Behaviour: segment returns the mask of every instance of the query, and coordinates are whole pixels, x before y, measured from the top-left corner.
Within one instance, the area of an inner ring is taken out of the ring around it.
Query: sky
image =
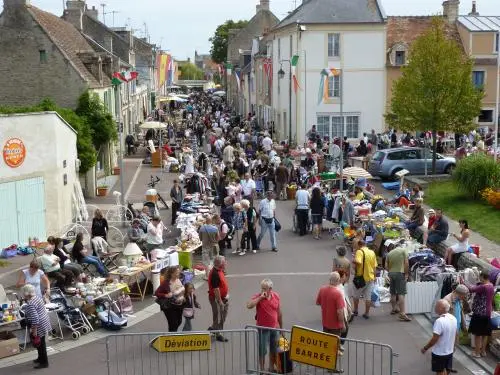
[[[121,27],[125,26],[134,30],[134,35],[141,37],[145,36],[146,27],[151,42],[161,46],[162,50],[168,50],[178,59],[193,58],[195,49],[200,53],[209,53],[210,47],[209,39],[213,34],[217,26],[229,19],[237,20],[244,19],[250,19],[255,13],[255,7],[260,0],[109,0],[85,0],[90,9],[94,5],[99,11],[99,19],[103,21],[101,4],[105,4],[105,21],[108,26]],[[442,12],[442,0],[380,0],[387,15],[432,15]],[[300,4],[302,0],[270,0],[271,9],[278,18],[282,19],[291,11]],[[31,0],[31,4],[39,8],[57,15],[62,16],[64,0]],[[477,10],[482,15],[500,15],[500,0],[477,0]],[[472,0],[462,0],[460,6],[460,14],[466,14],[470,12]],[[0,0],[0,13],[4,3]]]

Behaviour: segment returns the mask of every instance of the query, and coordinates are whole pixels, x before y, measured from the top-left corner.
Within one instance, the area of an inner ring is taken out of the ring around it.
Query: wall
[[[457,27],[457,30],[460,36],[464,50],[467,54],[471,54],[471,40],[472,42],[471,32],[464,26],[460,23],[458,22],[456,23]]]
[[[30,14],[23,8],[18,8],[17,10],[3,13],[0,19],[0,100],[1,105],[24,106],[36,104],[45,98],[50,97],[60,106],[72,108],[76,107],[78,97],[86,90],[86,84],[45,33],[33,20]],[[47,55],[47,62],[40,62],[40,50],[45,50]]]
[[[275,76],[280,67],[280,58],[286,60],[296,53],[300,56],[297,71],[297,76],[301,89],[296,93],[292,91],[292,138],[296,137],[301,144],[304,140],[306,131],[316,124],[316,114],[335,114],[340,112],[340,100],[336,99],[318,105],[318,93],[320,85],[320,71],[326,68],[343,69],[343,88],[344,98],[343,109],[345,113],[359,114],[359,136],[374,129],[379,132],[384,129],[384,116],[386,105],[386,79],[385,64],[386,38],[385,25],[307,25],[307,30],[298,36],[295,28],[289,28],[276,33],[273,43],[273,68]],[[273,85],[273,106],[281,115],[281,124],[277,124],[278,128],[288,132],[288,124],[283,124],[283,112],[288,113],[289,88],[288,63],[283,63],[283,69],[286,73],[285,78]],[[327,55],[328,33],[341,33],[340,48],[340,58],[330,60]],[[278,39],[281,39],[280,46],[281,57],[278,56]],[[292,49],[290,52],[290,34],[292,38]],[[278,95],[278,85],[280,90]]]
[[[76,134],[55,112],[45,112],[30,114],[20,114],[5,116],[0,116],[0,145],[2,149],[7,139],[18,138],[22,140],[26,149],[26,158],[21,166],[14,168],[10,168],[0,159],[0,183],[35,177],[43,177],[45,181],[46,221],[47,234],[57,233],[63,226],[72,222],[73,214],[72,196],[77,175],[75,165],[77,159]],[[67,174],[67,185],[63,184],[63,174]],[[66,167],[63,167],[63,160],[66,160]]]
[[[474,55],[492,55],[494,50],[494,44],[495,32],[476,32],[472,34],[472,44],[471,53]]]

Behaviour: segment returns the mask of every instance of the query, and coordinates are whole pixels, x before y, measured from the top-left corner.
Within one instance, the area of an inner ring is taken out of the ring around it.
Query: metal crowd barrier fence
[[[295,362],[291,363],[290,358],[290,353],[278,351],[278,360],[282,365],[282,371],[286,366],[287,361],[291,366],[289,374],[312,375],[334,373],[341,373],[347,375],[391,375],[395,373],[393,365],[393,359],[396,355],[394,354],[391,346],[383,344],[366,341],[345,338],[341,340],[341,345],[342,351],[337,356],[337,361],[336,370],[327,370]],[[272,372],[270,371],[269,360],[269,347],[267,350],[264,369],[260,369],[259,366],[248,368],[248,373],[256,373],[269,375],[273,375],[283,373],[276,369]],[[279,335],[287,340],[289,349],[293,351],[294,347],[290,348],[291,342],[291,330],[281,329],[274,329]],[[265,328],[251,325],[247,325],[244,329],[255,329],[259,332],[260,329]]]
[[[111,335],[106,338],[107,375],[175,375],[179,374],[202,375],[230,375],[259,374],[274,375],[284,373],[306,375],[312,375],[332,373],[340,373],[348,375],[390,375],[394,373],[393,361],[394,353],[390,346],[373,342],[350,339],[342,339],[342,354],[338,353],[335,371],[290,361],[291,339],[291,330],[277,329],[278,337],[282,337],[288,341],[288,351],[282,352],[278,351],[278,361],[282,365],[271,370],[269,362],[269,348],[267,348],[264,369],[259,368],[259,331],[268,327],[246,326],[245,329],[220,331],[229,342],[220,342],[215,340],[216,331],[204,332],[156,333],[134,333]]]
[[[106,338],[107,375],[181,375],[185,374],[194,375],[235,375],[248,374],[248,368],[255,368],[258,358],[258,334],[256,329],[243,329],[239,330],[227,330],[220,332],[229,341],[221,342],[215,340],[216,331],[204,332],[154,333],[135,333],[111,335]]]

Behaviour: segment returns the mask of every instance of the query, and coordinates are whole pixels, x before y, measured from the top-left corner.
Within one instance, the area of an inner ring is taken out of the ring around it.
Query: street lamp
[[[281,59],[280,64],[287,62],[289,65],[289,108],[288,115],[289,129],[288,144],[290,147],[292,136],[292,122],[291,118],[292,114],[292,77],[291,64],[291,60],[282,60]],[[285,73],[282,67],[280,65],[280,69],[277,74],[279,79],[283,79],[285,77]]]

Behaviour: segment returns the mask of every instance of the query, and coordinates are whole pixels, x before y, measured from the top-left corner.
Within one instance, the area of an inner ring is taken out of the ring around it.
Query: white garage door
[[[29,237],[37,237],[43,242],[46,238],[45,207],[45,194],[44,181],[42,177],[37,177],[18,181],[0,184],[0,249],[15,244],[26,244]]]

